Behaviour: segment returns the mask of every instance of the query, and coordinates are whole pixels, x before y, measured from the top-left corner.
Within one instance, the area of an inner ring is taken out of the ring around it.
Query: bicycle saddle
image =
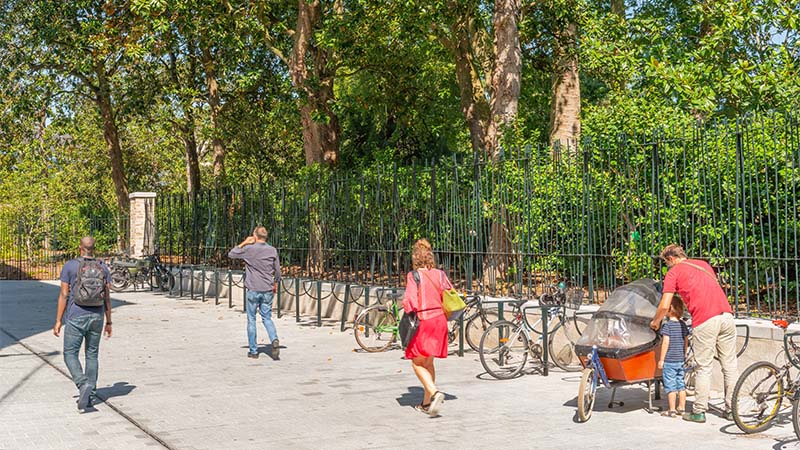
[[[527,300],[516,300],[518,301],[509,302],[508,305],[515,309],[520,309],[526,302],[527,304]]]

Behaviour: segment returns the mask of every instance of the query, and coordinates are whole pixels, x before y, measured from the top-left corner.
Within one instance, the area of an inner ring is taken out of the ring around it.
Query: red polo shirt
[[[663,293],[676,293],[680,295],[692,317],[692,327],[696,327],[713,317],[726,312],[733,313],[724,291],[717,282],[715,272],[707,262],[688,258],[687,262],[704,268],[708,273],[683,262],[677,264],[669,270],[664,280]]]

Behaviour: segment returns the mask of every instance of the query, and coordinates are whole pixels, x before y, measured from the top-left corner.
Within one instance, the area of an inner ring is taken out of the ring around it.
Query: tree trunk
[[[487,139],[491,144],[492,158],[496,159],[504,127],[510,123],[516,118],[520,93],[521,71],[521,50],[519,38],[518,19],[520,12],[520,0],[496,0],[493,19],[494,37],[494,50],[496,61],[492,79],[493,95],[491,100],[492,114]]]
[[[555,55],[555,67],[552,81],[551,96],[550,129],[549,141],[553,149],[553,157],[557,159],[561,148],[575,149],[581,132],[580,114],[581,110],[581,104],[580,85],[576,47],[577,25],[572,23],[556,36],[557,43]]]
[[[488,139],[488,132],[490,116],[490,107],[483,94],[483,87],[477,78],[477,74],[473,75],[472,61],[469,53],[469,41],[460,40],[456,56],[456,77],[461,98],[461,111],[467,124],[472,150],[479,154],[485,154],[491,145]]]
[[[114,184],[119,216],[126,216],[129,212],[129,195],[124,164],[117,126],[115,120],[116,119],[112,103],[109,84],[105,74],[105,68],[97,63],[95,69],[98,80],[98,88],[95,94],[95,101],[99,109],[103,125],[103,134],[111,165],[111,176]]]
[[[335,68],[328,68],[330,56],[328,50],[317,47],[312,41],[314,30],[319,24],[321,20],[320,1],[298,0],[298,14],[291,54],[287,62],[293,86],[301,94],[300,105],[304,153],[307,165],[318,163],[335,164],[338,158],[340,131],[338,118],[329,105],[334,99],[334,90]],[[307,57],[313,61],[313,74],[309,74],[309,69],[306,64]],[[309,82],[312,77],[315,81],[313,85]],[[322,121],[318,120],[321,116],[326,118]]]
[[[319,163],[331,165],[337,163],[340,137],[340,127],[337,115],[331,108],[334,97],[335,64],[330,64],[331,54],[328,50],[317,47],[313,41],[314,30],[320,25],[322,18],[320,1],[298,0],[298,15],[293,37],[293,45],[287,63],[293,86],[300,95],[299,108],[301,115],[304,154],[307,166]],[[307,265],[311,273],[321,274],[325,267],[324,238],[318,211],[309,204],[309,249]],[[341,2],[335,2],[334,9],[337,13],[341,13]],[[306,63],[307,58],[312,61],[311,74]],[[319,117],[325,117],[320,122]]]
[[[488,138],[489,122],[491,118],[491,107],[485,95],[482,83],[473,63],[472,46],[469,32],[463,24],[458,27],[454,45],[452,49],[455,57],[456,76],[459,89],[461,110],[468,127],[473,151],[480,155],[491,151],[491,143]]]
[[[197,144],[195,134],[195,126],[194,119],[190,111],[184,111],[187,116],[182,133],[185,150],[187,183],[187,193],[192,194],[198,192],[201,187],[201,178],[199,166],[199,161],[197,149]]]
[[[624,19],[626,15],[625,8],[625,4],[624,0],[611,0],[611,9],[612,13]]]
[[[208,92],[208,101],[210,109],[210,124],[212,136],[213,164],[213,173],[217,185],[221,185],[225,183],[225,168],[224,163],[226,151],[222,140],[220,136],[222,130],[219,123],[220,103],[220,96],[215,65],[210,47],[207,45],[202,48],[202,59],[205,75],[206,85]]]
[[[501,140],[504,128],[515,120],[517,114],[520,91],[521,71],[521,52],[517,20],[520,12],[520,4],[518,0],[496,0],[493,21],[494,37],[493,41],[495,61],[491,82],[492,89],[491,108],[491,120],[489,121],[486,139],[488,156],[496,162],[499,155]],[[498,281],[506,281],[513,251],[507,226],[508,212],[505,204],[492,202],[496,212],[493,216],[489,229],[488,257],[484,264],[484,284],[492,290],[497,290]]]
[[[310,99],[300,106],[304,153],[307,166],[316,163],[335,164],[338,156],[340,132],[340,128],[337,115],[327,106],[328,100],[333,98],[332,87],[322,89],[313,95],[321,97],[318,101]],[[323,122],[314,120],[314,116],[324,115],[328,121]],[[329,80],[331,84],[333,80]]]
[[[191,96],[187,95],[179,99],[180,107],[185,119],[180,123],[175,122],[181,133],[181,139],[184,145],[186,174],[186,189],[188,194],[195,194],[201,187],[201,178],[196,137],[196,125]],[[178,58],[174,51],[169,51],[169,71],[172,82],[178,91],[185,91],[186,85],[194,87],[196,72],[196,46],[192,37],[187,35],[187,50],[185,56],[188,61],[188,74],[184,85],[178,72]]]

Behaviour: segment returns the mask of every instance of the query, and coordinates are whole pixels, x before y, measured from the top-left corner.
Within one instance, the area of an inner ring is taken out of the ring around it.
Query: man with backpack
[[[91,405],[91,398],[95,394],[98,372],[98,352],[101,335],[104,329],[108,339],[112,335],[111,307],[109,294],[110,272],[104,263],[94,258],[95,238],[85,237],[80,240],[80,256],[65,263],[60,276],[61,285],[56,320],[53,330],[54,335],[58,337],[62,326],[62,318],[64,318],[64,361],[79,391],[77,405],[79,410],[84,410]],[[79,359],[79,351],[85,339],[85,371]]]

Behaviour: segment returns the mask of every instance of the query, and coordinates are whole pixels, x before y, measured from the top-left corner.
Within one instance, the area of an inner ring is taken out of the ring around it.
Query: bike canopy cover
[[[650,322],[655,316],[662,290],[661,283],[650,279],[641,279],[616,289],[594,315],[578,342],[575,346],[586,346],[590,348],[595,345],[602,349],[631,349],[652,343],[658,335],[650,328]]]

